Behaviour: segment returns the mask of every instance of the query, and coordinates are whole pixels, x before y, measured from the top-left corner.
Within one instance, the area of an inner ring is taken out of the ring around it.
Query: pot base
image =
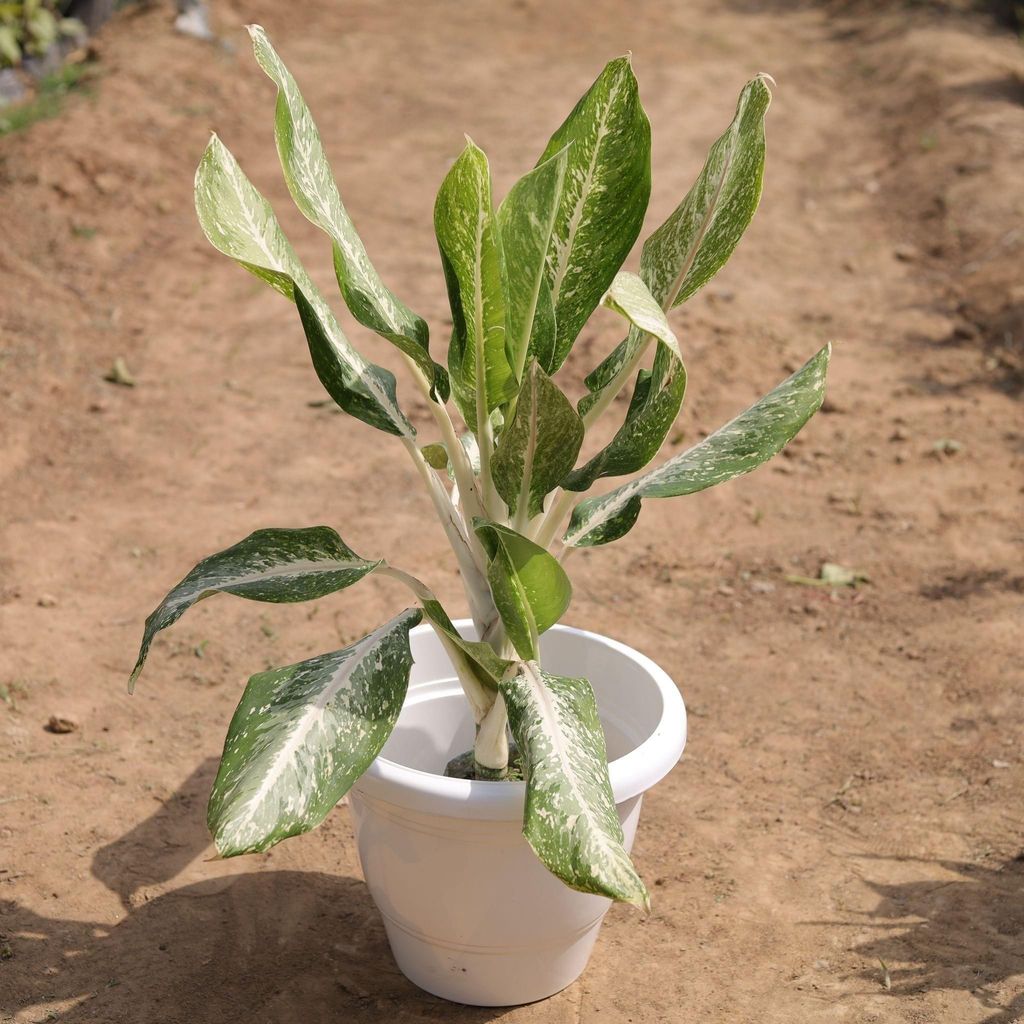
[[[396,963],[405,976],[423,990],[450,1001],[477,1006],[510,1006],[542,1000],[558,993],[579,978],[586,966],[596,941],[603,918],[603,912],[567,943],[563,937],[555,946],[547,948],[526,947],[462,946],[414,933],[396,921],[383,916],[384,925]]]

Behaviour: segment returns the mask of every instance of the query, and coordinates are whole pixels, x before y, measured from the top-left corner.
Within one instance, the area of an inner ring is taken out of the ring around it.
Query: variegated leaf
[[[275,138],[287,186],[300,211],[331,238],[338,282],[346,304],[359,322],[393,343],[417,363],[432,386],[436,385],[443,399],[447,397],[448,383],[444,370],[430,359],[428,352],[428,327],[424,320],[410,310],[385,286],[371,262],[342,201],[324,151],[318,129],[294,79],[259,25],[249,25],[256,61],[278,88],[275,130]]]
[[[214,134],[197,169],[195,183],[196,208],[203,231],[214,246],[293,301],[301,291],[318,326],[318,337],[326,344],[326,354],[336,366],[336,378],[344,398],[341,407],[376,428],[411,440],[416,432],[398,406],[394,376],[382,368],[364,360],[349,343],[327,303],[306,272],[279,225],[268,202],[249,181],[228,149]]]
[[[712,145],[702,171],[685,197],[665,222],[647,239],[642,250],[640,275],[661,307],[667,311],[693,295],[726,263],[756,211],[761,196],[765,154],[764,118],[771,99],[767,75],[758,75],[743,88],[734,118],[726,132]],[[617,378],[645,342],[644,331],[634,326],[620,345],[586,378],[586,386],[595,395]],[[593,396],[583,400],[592,404]]]
[[[527,662],[501,684],[512,733],[521,753],[527,789],[523,833],[545,867],[572,888],[650,909],[649,895],[624,848],[624,837],[609,779],[606,746],[593,691],[587,679],[562,677],[543,673],[535,662]]]
[[[530,363],[517,400],[513,417],[502,432],[491,463],[492,478],[498,492],[513,513],[519,513],[519,521],[527,521],[543,512],[544,497],[560,483],[573,467],[584,437],[583,423],[569,401],[534,358]]]
[[[610,443],[583,466],[575,470],[563,480],[561,486],[569,491],[586,491],[598,478],[625,475],[639,471],[655,457],[678,414],[685,392],[687,377],[683,363],[663,344],[659,342],[652,371],[640,370],[625,420]]]
[[[567,490],[580,491],[588,489],[598,478],[632,473],[642,468],[656,455],[678,413],[685,391],[686,377],[677,340],[661,307],[638,275],[620,272],[603,300],[603,305],[618,311],[644,337],[651,336],[657,340],[657,349],[652,371],[640,371],[625,420],[613,440],[584,466],[570,474],[563,485]],[[584,397],[579,404],[580,415],[585,416],[599,400],[599,392]],[[638,347],[635,353],[637,362],[642,353]],[[629,367],[623,367],[621,372],[628,372]]]
[[[670,459],[660,466],[600,497],[584,500],[575,509],[563,543],[573,546],[593,546],[618,539],[631,529],[638,517],[642,498],[678,496],[697,492],[749,472],[776,454],[794,437],[820,406],[823,399],[831,346],[826,346],[799,370],[747,410],[694,447]]]
[[[219,853],[226,857],[266,850],[283,839],[315,829],[373,761],[392,732],[404,702],[412,660],[408,632],[422,619],[419,609],[408,609],[350,647],[252,677],[233,717],[209,805],[207,820]]]
[[[240,542],[201,561],[168,594],[146,621],[139,655],[129,683],[132,688],[140,673],[155,635],[175,622],[196,602],[217,593],[228,593],[254,600],[278,603],[299,602],[319,598],[353,585],[382,563],[364,559],[354,553],[333,529],[323,526],[297,529],[265,529],[254,532]]]
[[[567,160],[567,149],[553,155],[525,175],[514,185],[497,210],[504,255],[508,300],[508,352],[517,379],[521,381],[529,353],[549,361],[555,348],[555,325],[549,287],[544,280],[545,265],[558,205],[562,192]]]
[[[550,363],[541,363],[549,374],[561,366],[579,333],[623,263],[640,231],[650,194],[650,126],[639,99],[637,87],[628,56],[611,61],[550,140],[539,162],[544,162],[568,146],[566,174],[549,247],[545,279],[551,291],[556,324],[556,345]]]
[[[641,277],[630,272],[618,272],[602,301],[602,305],[619,313],[635,328],[658,339],[681,361],[681,354],[676,336],[668,322],[665,313]]]
[[[470,141],[443,181],[435,203],[434,220],[453,315],[453,334],[447,357],[455,398],[468,425],[478,433],[492,411],[515,395],[516,382],[506,349],[506,305],[499,226],[492,208],[490,171],[485,153]]]
[[[489,558],[487,577],[494,603],[509,639],[521,657],[529,660],[538,658],[538,637],[558,621],[570,603],[572,591],[571,583],[558,561],[543,548],[507,527],[479,519],[472,524]]]
[[[641,260],[641,274],[658,301],[670,308],[685,301],[712,278],[729,258],[756,211],[762,190],[765,147],[764,120],[771,98],[767,76],[760,75],[748,82],[740,94],[734,119],[726,131],[711,147],[706,162],[695,183],[678,207],[644,244]]]

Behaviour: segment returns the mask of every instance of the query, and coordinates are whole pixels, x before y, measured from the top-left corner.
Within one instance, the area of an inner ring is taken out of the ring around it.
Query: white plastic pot
[[[414,663],[406,703],[393,734],[375,762],[351,790],[349,799],[362,867],[371,894],[382,916],[396,962],[408,979],[429,992],[455,1002],[484,1006],[521,1004],[548,997],[572,983],[584,970],[610,900],[570,890],[543,867],[521,834],[525,784],[459,780],[442,776],[447,760],[473,747],[474,727],[469,708],[446,654],[430,628],[422,625],[410,634]],[[611,783],[629,850],[635,835],[643,793],[666,775],[679,760],[687,734],[683,700],[670,677],[649,659],[619,642],[575,628],[555,626],[540,639],[545,671],[588,678],[594,687],[607,742]],[[471,622],[457,623],[465,636],[472,636]]]

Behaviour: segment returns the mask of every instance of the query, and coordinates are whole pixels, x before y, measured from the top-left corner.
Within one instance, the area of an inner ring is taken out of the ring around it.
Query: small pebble
[[[78,722],[69,717],[60,715],[51,715],[44,729],[52,734],[66,734],[74,732],[78,730],[79,726]]]

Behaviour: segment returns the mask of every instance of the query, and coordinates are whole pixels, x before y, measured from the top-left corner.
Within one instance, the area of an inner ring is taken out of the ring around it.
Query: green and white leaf
[[[608,774],[606,746],[592,687],[586,679],[562,677],[543,673],[535,662],[527,662],[501,684],[511,730],[521,752],[527,789],[523,833],[541,861],[555,875],[572,888],[650,909],[649,896],[624,847],[624,837]]]
[[[357,582],[381,565],[381,561],[363,559],[352,551],[334,530],[324,526],[296,529],[264,529],[254,532],[240,542],[201,561],[168,594],[146,621],[139,655],[130,680],[131,689],[141,672],[154,636],[175,622],[198,601],[217,593],[227,593],[257,601],[287,603],[316,599],[346,588]]]
[[[470,140],[442,183],[435,203],[434,220],[453,318],[453,333],[447,359],[456,401],[468,425],[476,432],[482,430],[490,413],[513,397],[518,386],[506,351],[506,304],[501,244],[497,219],[492,208],[490,171],[486,155]]]
[[[575,470],[563,480],[561,486],[569,491],[586,491],[599,478],[631,474],[643,468],[655,457],[677,416],[685,394],[687,375],[683,363],[664,344],[658,343],[652,371],[640,370],[625,420],[610,443],[583,466]]]
[[[685,301],[704,285],[727,262],[756,211],[762,191],[765,148],[764,120],[771,98],[767,75],[760,75],[746,84],[739,98],[736,113],[726,132],[713,143],[701,173],[678,207],[646,241],[641,254],[640,276],[665,311]],[[643,330],[634,326],[620,345],[586,378],[586,385],[595,395],[620,375],[646,342]],[[580,403],[593,403],[593,396]]]
[[[703,169],[683,201],[645,243],[641,258],[641,274],[655,297],[669,309],[684,302],[712,278],[729,258],[756,212],[762,189],[765,149],[764,119],[771,100],[768,75],[759,75],[745,85],[740,95],[734,119],[726,131],[711,147]]]
[[[350,647],[252,677],[233,717],[209,805],[207,820],[219,853],[225,857],[264,851],[287,837],[307,832],[319,825],[380,752],[393,729],[403,705],[412,663],[408,632],[422,619],[419,609],[408,609]]]
[[[555,349],[555,322],[549,287],[544,280],[546,260],[564,180],[567,160],[567,149],[555,154],[519,179],[499,206],[497,213],[504,255],[508,301],[508,352],[517,379],[521,381],[529,353],[549,361]]]
[[[325,299],[312,282],[284,234],[268,202],[249,181],[230,152],[214,134],[195,173],[195,204],[202,229],[212,245],[293,301],[301,291],[318,325],[318,338],[325,342],[330,359],[337,365],[336,377],[344,400],[331,393],[342,408],[378,429],[409,439],[415,438],[415,431],[398,406],[393,374],[365,360],[349,343]]]
[[[697,492],[749,472],[776,454],[794,437],[823,402],[831,346],[825,346],[799,370],[739,416],[692,448],[670,459],[660,466],[602,496],[584,500],[574,510],[564,541],[569,546],[592,546],[616,540],[630,530],[639,515],[641,498],[678,496]]]
[[[630,272],[618,272],[602,300],[602,305],[617,312],[639,331],[652,336],[662,343],[681,361],[681,354],[678,341],[661,306],[641,277]]]
[[[256,61],[278,88],[275,127],[275,139],[287,186],[300,211],[331,238],[338,283],[347,305],[357,320],[394,344],[416,362],[432,386],[436,385],[443,398],[447,397],[448,383],[444,370],[430,359],[428,351],[428,327],[424,320],[414,313],[385,286],[371,262],[342,201],[325,154],[318,129],[294,79],[259,25],[249,25],[248,29],[252,39]]]
[[[528,660],[537,660],[539,636],[559,620],[569,605],[572,593],[571,583],[558,561],[543,548],[507,527],[479,519],[472,524],[489,558],[487,577],[494,603],[509,639],[521,657]]]
[[[544,499],[572,469],[583,441],[585,427],[572,405],[534,358],[527,369],[511,421],[502,432],[491,463],[492,476],[496,489],[513,514],[518,513],[517,522],[524,524],[542,512]]]
[[[552,296],[556,327],[556,347],[550,362],[541,362],[548,374],[554,373],[565,359],[579,333],[608,288],[639,234],[650,195],[650,125],[639,99],[637,84],[627,56],[611,61],[550,140],[538,164],[568,147],[566,172],[548,252],[545,279]]]
[[[686,385],[686,376],[677,339],[668,322],[665,313],[639,276],[621,271],[603,300],[604,305],[620,313],[643,338],[656,338],[657,348],[652,370],[639,373],[625,420],[611,442],[585,465],[568,476],[563,485],[567,490],[585,491],[600,477],[630,474],[644,467],[657,454],[681,407]],[[601,398],[599,391],[582,399],[579,405],[580,414],[585,417]],[[643,345],[635,349],[633,365],[620,367],[620,374],[630,373],[643,354]]]

